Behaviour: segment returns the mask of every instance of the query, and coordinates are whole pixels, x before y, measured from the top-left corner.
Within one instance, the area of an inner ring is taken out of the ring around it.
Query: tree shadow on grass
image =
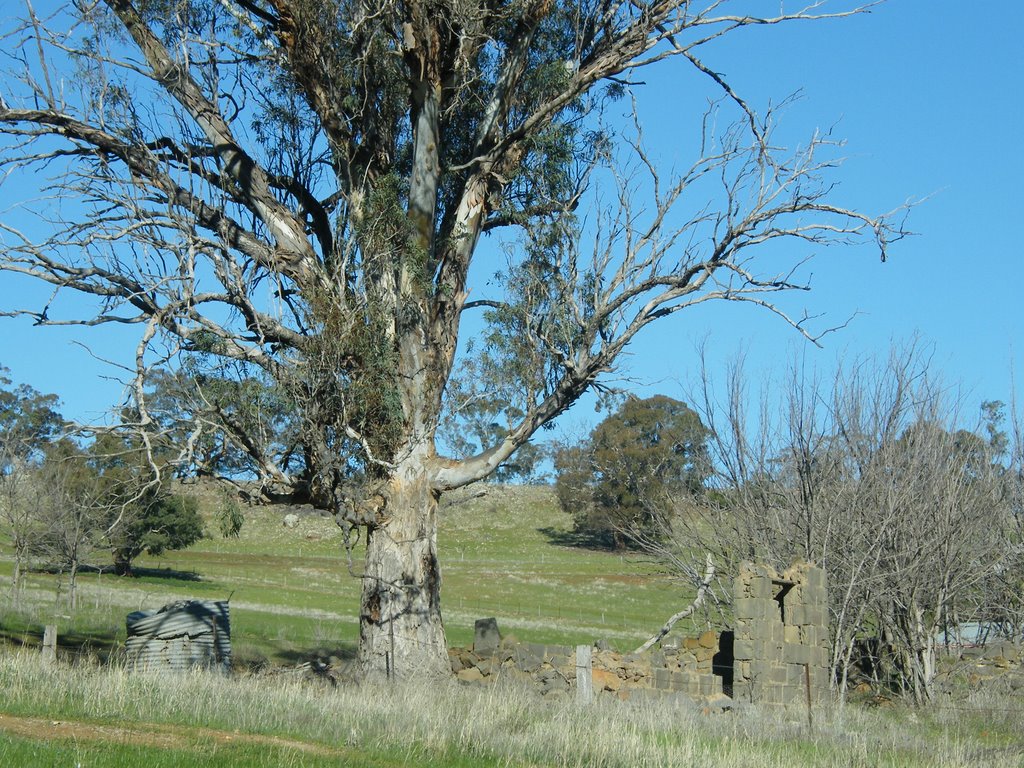
[[[194,582],[200,582],[204,581],[203,577],[195,572],[178,570],[167,567],[156,568],[152,567],[133,567],[131,573],[122,576],[115,573],[113,566],[81,565],[78,570],[80,574],[95,574],[112,578],[148,578],[162,580],[168,580]],[[67,570],[50,565],[35,566],[31,571],[55,576],[60,575],[67,576]]]
[[[57,654],[59,659],[73,661],[88,659],[106,663],[119,653],[120,649],[116,631],[109,629],[71,629],[57,636]],[[38,650],[42,647],[45,628],[41,625],[23,625],[0,619],[0,643],[9,648],[31,650]]]
[[[204,578],[199,574],[194,571],[188,571],[178,570],[167,567],[160,568],[146,567],[133,567],[131,575],[126,578],[145,578],[163,580],[169,580],[191,582],[203,582]]]
[[[609,552],[618,551],[606,537],[591,532],[583,531],[557,529],[552,527],[543,527],[537,529],[539,533],[543,534],[552,545],[577,548]]]
[[[328,647],[317,647],[306,649],[279,649],[273,653],[274,658],[282,663],[295,665],[313,661],[329,662],[332,658],[344,662],[349,662],[356,658],[357,653],[355,645],[339,645]]]

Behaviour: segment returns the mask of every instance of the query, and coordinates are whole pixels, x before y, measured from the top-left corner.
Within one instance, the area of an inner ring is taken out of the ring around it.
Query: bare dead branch
[[[677,622],[692,615],[702,604],[714,578],[715,570],[712,557],[709,552],[706,556],[706,562],[704,574],[697,588],[697,592],[694,599],[688,607],[669,618],[659,631],[633,652],[637,655],[646,651],[668,634]]]

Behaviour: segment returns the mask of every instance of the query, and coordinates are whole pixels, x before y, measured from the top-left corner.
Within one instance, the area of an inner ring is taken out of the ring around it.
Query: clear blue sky
[[[841,355],[885,352],[891,343],[918,334],[934,347],[934,365],[948,380],[961,383],[975,400],[1011,398],[1011,369],[1024,381],[1020,293],[1024,288],[1024,248],[1019,231],[1024,224],[1024,55],[1024,5],[1014,0],[992,0],[977,4],[937,0],[890,0],[867,16],[839,21],[750,30],[705,54],[709,66],[728,75],[737,90],[759,107],[800,90],[804,97],[785,113],[785,133],[799,139],[815,129],[836,126],[835,134],[848,140],[837,200],[869,212],[887,211],[912,198],[928,198],[912,211],[908,226],[919,235],[895,246],[886,265],[870,249],[828,249],[813,263],[813,292],[797,297],[812,313],[827,312],[826,324],[836,324],[859,312],[849,327],[824,339],[824,349],[814,350],[775,317],[731,303],[682,314],[638,339],[627,362],[629,374],[649,384],[641,390],[679,394],[675,381],[692,375],[695,342],[708,335],[718,362],[746,347],[754,369],[778,370],[795,348],[826,369]],[[129,365],[139,329],[38,329],[20,321],[0,320],[0,360],[18,381],[61,396],[66,416],[88,421],[97,419],[121,397],[116,371],[74,343],[87,343],[96,355]],[[686,159],[676,154],[677,127],[693,114],[679,114],[674,90],[682,83],[671,66],[642,75],[647,84],[639,90],[649,146],[667,164]],[[563,418],[564,424],[592,425],[595,415],[584,404]],[[2,304],[10,307],[24,287],[4,280]],[[0,216],[13,201],[12,192],[0,184]],[[778,9],[779,2],[764,2],[767,13]]]

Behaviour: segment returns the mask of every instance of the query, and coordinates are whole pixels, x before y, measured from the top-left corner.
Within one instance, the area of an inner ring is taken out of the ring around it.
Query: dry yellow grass
[[[390,755],[388,764],[582,766],[725,766],[771,768],[890,766],[983,766],[1020,768],[1024,741],[1024,703],[1020,699],[998,700],[966,699],[958,711],[848,708],[817,710],[814,729],[809,730],[802,713],[745,710],[707,715],[689,706],[654,701],[633,705],[607,699],[584,708],[569,701],[549,702],[517,687],[464,688],[454,684],[392,688],[326,687],[280,677],[227,679],[201,674],[186,676],[132,675],[116,667],[45,667],[34,655],[10,654],[0,657],[0,687],[5,691],[0,730],[36,741],[45,752],[46,744],[83,733],[93,740],[143,739],[155,750],[231,735],[242,743],[274,745],[305,754],[295,764],[320,765],[327,756],[345,754],[344,763],[359,765],[362,757]],[[70,733],[25,730],[27,722],[60,721]],[[0,734],[0,762],[5,752]]]

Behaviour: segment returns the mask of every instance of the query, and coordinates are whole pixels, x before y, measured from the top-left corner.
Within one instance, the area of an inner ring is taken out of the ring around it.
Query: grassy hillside
[[[341,531],[332,519],[303,513],[296,528],[284,527],[285,507],[245,508],[246,520],[238,537],[225,539],[216,533],[187,550],[137,561],[139,577],[128,579],[88,572],[81,576],[78,609],[72,615],[58,595],[58,577],[33,572],[21,610],[2,613],[0,631],[15,642],[36,642],[45,623],[56,623],[64,644],[88,643],[103,653],[124,640],[124,615],[133,610],[155,608],[168,601],[185,597],[231,599],[233,644],[238,659],[288,664],[316,653],[345,657],[353,651],[357,636],[359,581],[351,574],[361,570],[362,546],[356,543],[349,562]],[[568,543],[572,520],[559,509],[550,487],[479,487],[445,497],[440,515],[439,549],[442,567],[442,607],[451,644],[471,643],[474,619],[495,615],[503,631],[526,641],[574,644],[604,637],[622,649],[637,645],[688,599],[685,589],[671,583],[654,565],[634,556],[581,549]],[[217,530],[213,518],[222,499],[216,491],[199,493],[211,532]],[[8,556],[0,564],[0,578],[9,582],[11,566]],[[102,551],[95,560],[107,562]]]

